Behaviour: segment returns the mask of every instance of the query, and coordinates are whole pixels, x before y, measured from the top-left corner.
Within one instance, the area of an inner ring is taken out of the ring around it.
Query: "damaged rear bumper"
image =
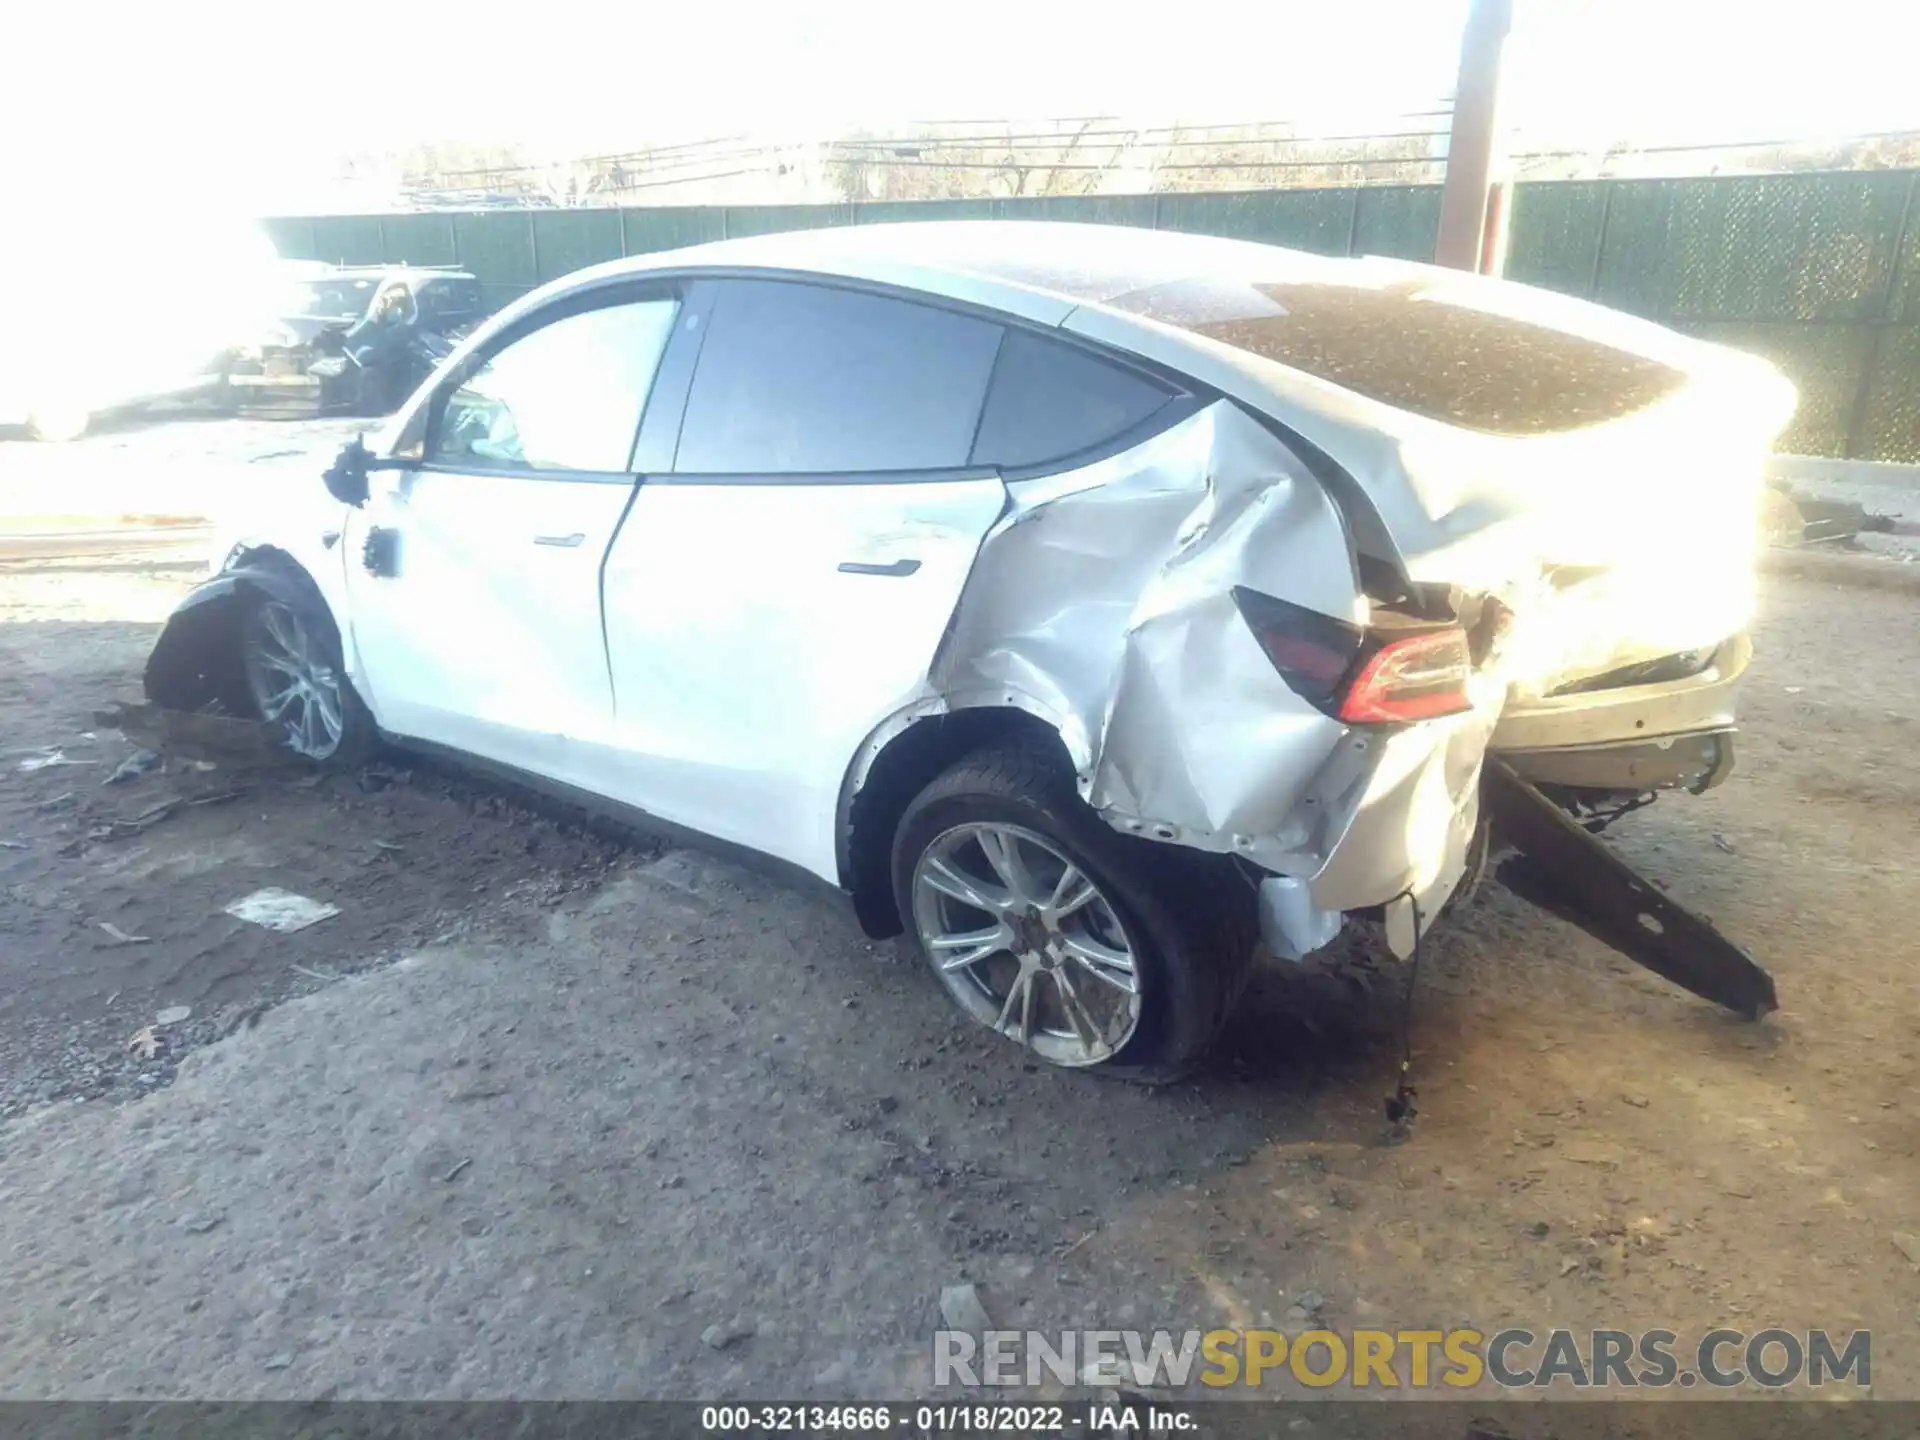
[[[1664,737],[1686,737],[1705,732],[1731,730],[1735,722],[1737,689],[1752,658],[1751,640],[1745,632],[1733,635],[1716,646],[1707,664],[1694,674],[1649,684],[1626,684],[1603,689],[1576,689],[1510,703],[1493,735],[1490,748],[1503,754],[1642,741]]]
[[[1614,793],[1639,793],[1651,790],[1682,789],[1698,794],[1719,784],[1732,772],[1735,753],[1735,732],[1730,728],[1647,740],[1503,751],[1501,756],[1519,776],[1535,785]]]
[[[1678,788],[1698,793],[1724,781],[1733,764],[1735,691],[1751,656],[1751,643],[1743,633],[1720,644],[1700,671],[1678,679],[1571,693],[1513,707],[1478,705],[1472,715],[1357,741],[1375,747],[1363,782],[1342,801],[1325,795],[1326,814],[1345,813],[1319,868],[1310,874],[1272,874],[1260,883],[1262,943],[1279,958],[1298,960],[1329,943],[1340,930],[1344,913],[1386,907],[1390,947],[1403,956],[1411,952],[1416,914],[1421,930],[1431,925],[1471,867],[1477,838],[1482,839],[1483,767],[1497,762],[1517,783],[1610,796]]]

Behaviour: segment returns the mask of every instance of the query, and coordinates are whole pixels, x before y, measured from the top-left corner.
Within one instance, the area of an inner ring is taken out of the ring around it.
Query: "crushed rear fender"
[[[1295,449],[1238,405],[1221,400],[1134,449],[1062,475],[1009,482],[1009,509],[983,543],[931,677],[936,710],[1008,705],[1043,717],[1059,732],[1076,767],[1081,795],[1117,830],[1245,860],[1307,892],[1295,902],[1312,934],[1325,933],[1335,914],[1415,893],[1423,912],[1437,910],[1459,875],[1477,820],[1479,766],[1500,702],[1491,692],[1471,712],[1385,734],[1347,726],[1294,693],[1260,646],[1232,597],[1240,587],[1361,625],[1370,617],[1345,513]]]

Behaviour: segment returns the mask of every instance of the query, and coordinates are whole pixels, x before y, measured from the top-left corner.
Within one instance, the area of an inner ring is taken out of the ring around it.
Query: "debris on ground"
[[[161,1010],[155,1015],[155,1024],[159,1026],[167,1026],[182,1023],[192,1015],[191,1007],[181,1005],[168,1007]]]
[[[0,849],[17,850],[24,850],[30,847],[26,842],[9,839],[0,839]]]
[[[160,755],[153,750],[139,749],[120,763],[101,784],[108,785],[123,783],[152,772],[163,764]]]
[[[259,721],[194,712],[168,710],[153,704],[117,704],[95,712],[96,723],[116,730],[147,749],[192,760],[237,760],[260,765],[282,765],[289,759],[274,730]]]
[[[1776,485],[1768,489],[1765,505],[1765,525],[1769,539],[1776,544],[1795,546],[1850,540],[1861,533],[1890,533],[1896,528],[1896,517],[1868,511],[1859,503],[1819,499],[1805,494],[1788,485]]]
[[[148,1025],[135,1032],[129,1039],[126,1048],[143,1059],[154,1059],[161,1047],[162,1042],[154,1026]]]
[[[127,932],[110,922],[97,922],[97,927],[119,944],[142,944],[150,942],[151,937],[143,935],[135,935]]]
[[[711,1325],[704,1330],[700,1337],[705,1344],[716,1350],[724,1350],[739,1342],[750,1338],[756,1333],[757,1327],[752,1321],[736,1319],[723,1323]]]
[[[973,1284],[965,1282],[942,1287],[939,1304],[942,1318],[949,1329],[979,1335],[991,1328],[991,1322]]]
[[[77,854],[87,842],[104,843],[137,835],[175,814],[186,805],[184,798],[174,797],[150,808],[129,819],[119,819],[90,827],[86,833],[62,847],[62,853],[69,855]]]
[[[224,913],[246,922],[282,933],[293,933],[341,913],[338,906],[304,897],[277,887],[266,887],[232,902],[224,908]]]
[[[60,766],[92,765],[99,762],[83,759],[70,759],[61,749],[50,747],[38,754],[32,755],[20,762],[18,769],[24,773],[32,773],[45,769]]]
[[[1623,1154],[1620,1146],[1605,1141],[1580,1139],[1573,1141],[1560,1147],[1559,1153],[1572,1163],[1615,1166],[1622,1162]]]
[[[1920,1237],[1904,1232],[1894,1232],[1891,1237],[1894,1245],[1907,1260],[1916,1266],[1920,1266]]]

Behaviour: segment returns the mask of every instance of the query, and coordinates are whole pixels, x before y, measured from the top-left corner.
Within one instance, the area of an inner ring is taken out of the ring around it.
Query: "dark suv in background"
[[[479,281],[467,271],[433,267],[335,267],[316,262],[288,262],[289,276],[279,314],[258,342],[237,352],[228,377],[239,406],[253,413],[297,417],[337,413],[377,415],[396,409],[484,312]]]

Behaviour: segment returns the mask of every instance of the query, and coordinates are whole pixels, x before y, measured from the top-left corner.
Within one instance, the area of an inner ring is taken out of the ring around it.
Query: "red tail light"
[[[1337,713],[1340,719],[1357,724],[1414,722],[1459,713],[1472,707],[1466,688],[1472,669],[1466,633],[1454,627],[1396,639],[1372,652],[1349,683]]]
[[[1384,629],[1363,627],[1239,587],[1233,596],[1261,647],[1289,687],[1321,711],[1348,724],[1404,724],[1456,714],[1472,707],[1466,690],[1473,663],[1466,631],[1456,626]]]

